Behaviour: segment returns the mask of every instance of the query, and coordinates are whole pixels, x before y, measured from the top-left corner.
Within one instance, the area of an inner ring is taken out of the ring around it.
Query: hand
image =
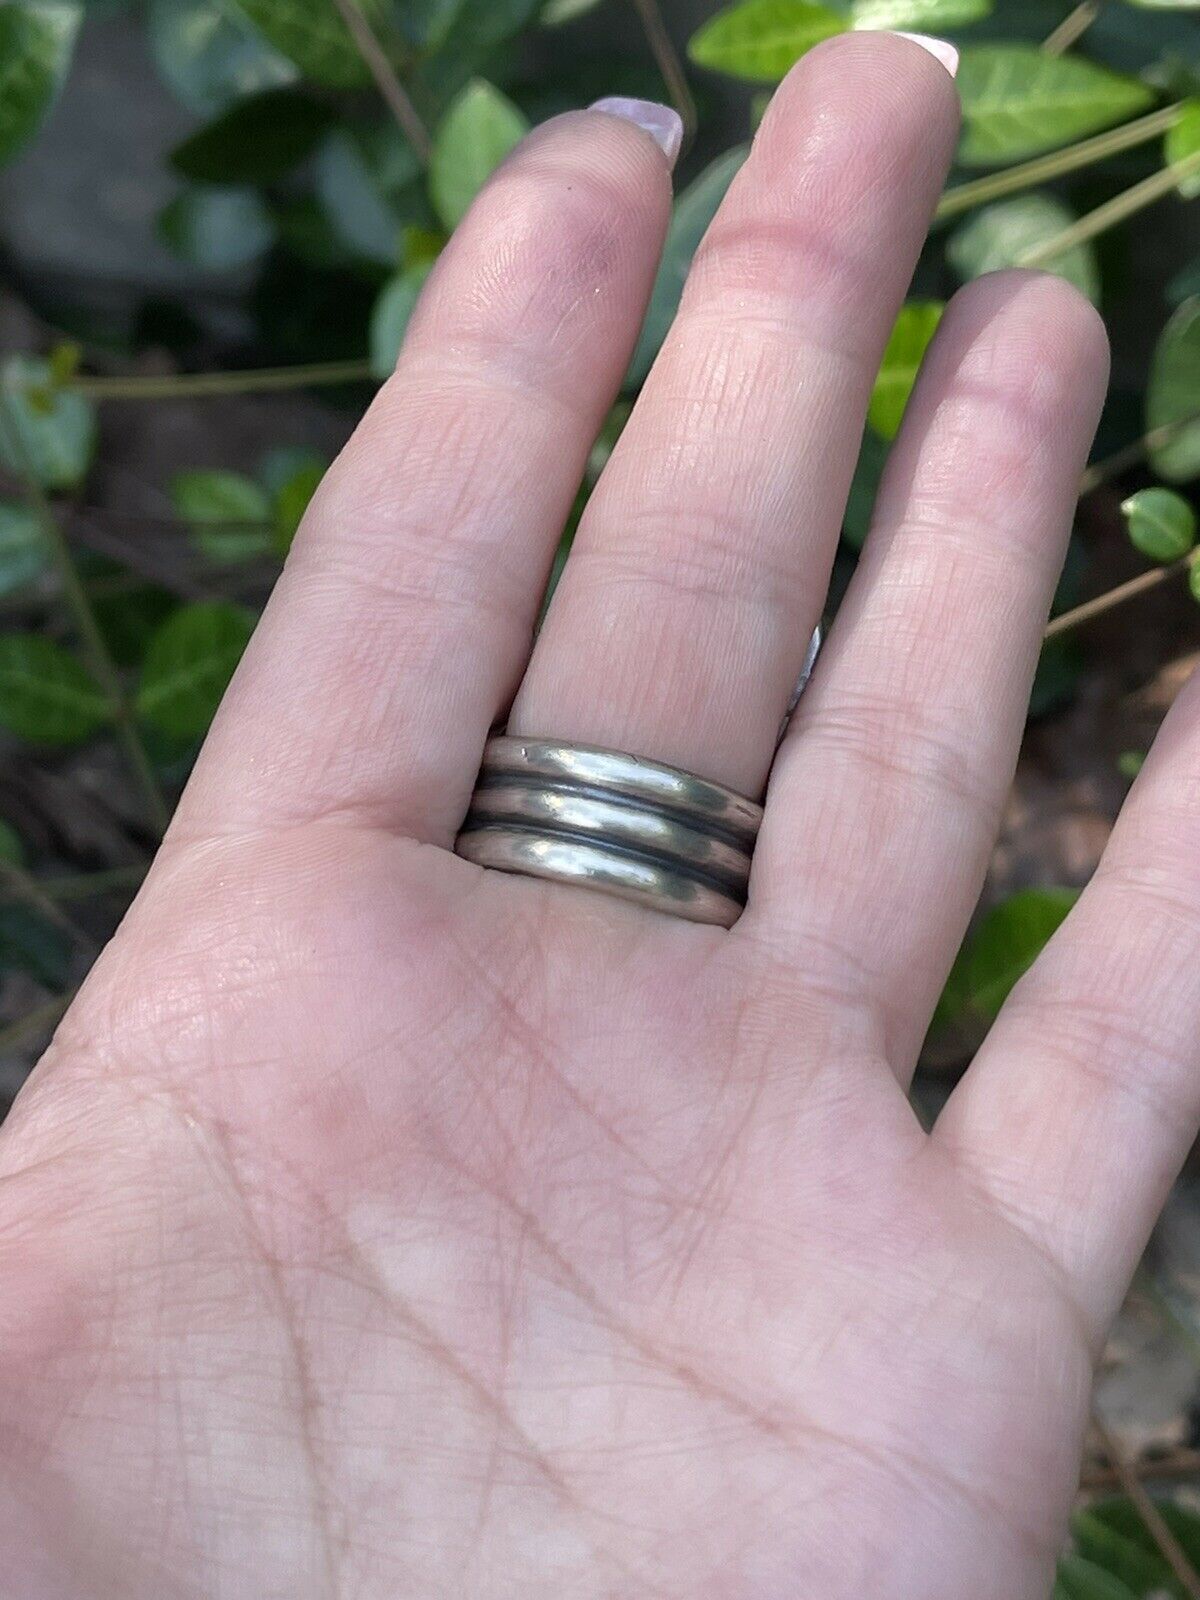
[[[668,215],[668,160],[646,130],[598,110],[558,118],[531,136],[480,196],[429,283],[398,366],[315,502],[146,885],[4,1128],[0,1172],[0,1549],[7,1593],[22,1600],[394,1600],[398,1597],[713,1600],[1043,1600],[1073,1488],[1095,1354],[1200,1114],[1200,699],[1185,693],[1139,780],[1092,886],[1007,1008],[931,1136],[920,1129],[902,1092],[985,871],[1106,373],[1104,333],[1094,311],[1059,279],[1005,273],[965,288],[947,312],[893,451],[868,548],[774,767],[747,912],[731,932],[686,923],[589,892],[481,870],[451,854],[489,729],[512,702],[511,729],[627,748],[756,793],[824,591],[872,379],[951,157],[958,117],[952,79],[934,56],[901,37],[848,35],[810,52],[782,88],[696,263],[680,316],[590,506],[542,633],[530,646],[542,585],[592,441],[628,362]]]

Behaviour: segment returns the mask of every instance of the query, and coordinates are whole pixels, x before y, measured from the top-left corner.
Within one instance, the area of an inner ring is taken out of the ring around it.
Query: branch
[[[1063,149],[950,188],[942,196],[935,214],[935,220],[943,220],[1007,195],[1019,192],[1089,166],[1146,142],[1164,133],[1179,120],[1183,107],[1177,103]]]
[[[1044,53],[1058,56],[1072,47],[1086,32],[1098,17],[1101,9],[1101,0],[1083,0],[1051,33],[1043,42],[1041,48]]]
[[[1118,1442],[1093,1404],[1092,1423],[1124,1492],[1133,1504],[1163,1558],[1191,1600],[1200,1600],[1200,1577],[1126,1458]]]
[[[1068,611],[1051,620],[1044,631],[1043,640],[1048,641],[1156,587],[1190,568],[1200,556],[1198,550],[1169,565],[1150,569],[1107,592]]]
[[[369,360],[364,358],[349,360],[282,367],[206,373],[167,374],[137,377],[75,377],[63,387],[95,400],[145,400],[204,397],[281,391],[370,380],[373,376]]]
[[[0,1029],[0,1055],[21,1045],[31,1036],[36,1036],[55,1026],[73,999],[75,990],[55,997],[7,1026]]]
[[[1182,160],[1160,170],[1085,215],[1048,241],[1026,252],[1018,258],[1016,265],[1028,268],[1048,265],[1069,250],[1094,238],[1175,190],[1181,179],[1200,173],[1200,149]]]
[[[49,500],[28,459],[17,423],[13,419],[10,395],[0,392],[0,426],[6,434],[10,455],[19,468],[26,499],[43,532],[57,566],[65,596],[93,672],[103,688],[116,729],[136,781],[143,795],[152,826],[160,836],[165,830],[170,813],[139,732],[118,673],[70,549]]]
[[[697,111],[684,68],[664,22],[657,0],[632,0],[638,12],[648,44],[668,91],[673,106],[683,123],[685,145],[690,144],[697,128]]]
[[[34,908],[52,924],[65,933],[93,955],[98,951],[97,940],[62,908],[37,880],[22,868],[7,862],[0,862],[0,888],[7,884],[11,897],[23,901]]]
[[[432,151],[432,142],[429,133],[357,0],[335,0],[336,5],[368,70],[399,127],[413,147],[422,166],[428,167]]]

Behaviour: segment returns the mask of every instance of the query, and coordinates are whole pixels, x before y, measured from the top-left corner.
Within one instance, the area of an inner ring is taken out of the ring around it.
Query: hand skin
[[[978,893],[1015,759],[1031,676],[1106,378],[1106,347],[1097,315],[1061,280],[1016,272],[972,283],[949,307],[892,454],[867,551],[773,769],[747,912],[731,932],[687,924],[587,892],[484,872],[450,853],[491,724],[637,750],[755,792],[823,595],[870,384],[951,156],[958,108],[947,71],[911,40],[857,33],[817,47],[784,84],[697,261],[680,316],[591,505],[536,648],[530,643],[543,581],[591,442],[627,364],[668,214],[668,161],[643,129],[606,111],[569,114],[536,131],[486,187],[431,278],[397,368],[315,501],[146,884],[0,1134],[0,1569],[13,1600],[862,1600],[1044,1600],[1075,1482],[1094,1359],[1200,1113],[1200,698],[1185,690],[1145,766],[1093,883],[1007,1007],[931,1135],[920,1128],[903,1093],[936,998]]]

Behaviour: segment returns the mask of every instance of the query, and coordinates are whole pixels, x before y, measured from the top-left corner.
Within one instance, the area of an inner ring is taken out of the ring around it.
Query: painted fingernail
[[[911,32],[900,32],[899,36],[910,40],[933,55],[945,68],[952,78],[956,76],[959,60],[959,52],[953,44],[937,37]]]
[[[680,151],[683,135],[683,123],[678,113],[670,107],[653,101],[616,96],[599,99],[589,109],[632,122],[649,134],[661,148],[669,166],[673,168]]]

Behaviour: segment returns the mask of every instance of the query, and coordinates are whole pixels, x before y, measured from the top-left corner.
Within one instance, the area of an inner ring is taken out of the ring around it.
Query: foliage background
[[[1200,34],[1198,0],[839,0],[827,6],[792,0],[445,0],[0,0],[0,660],[0,1111],[134,890],[315,485],[394,355],[425,274],[478,186],[530,123],[611,92],[675,100],[689,128],[668,248],[623,397],[596,444],[581,506],[672,318],[692,250],[739,163],[772,85],[815,40],[847,27],[899,27],[945,34],[961,45],[965,126],[958,164],[876,386],[830,600],[834,608],[865,532],[877,476],[941,305],[964,279],[1005,264],[1037,264],[1070,277],[1103,308],[1115,349],[1114,381],[1034,697],[1028,742],[984,908],[948,985],[928,1047],[921,1092],[934,1107],[945,1071],[958,1065],[1085,881],[1155,725],[1200,647],[1195,491],[1200,464]],[[1200,1524],[1174,1505],[1167,1536],[1124,1497],[1087,1511],[1059,1580],[1070,1600],[1125,1600],[1154,1591],[1200,1595],[1184,1569],[1200,1562]]]

